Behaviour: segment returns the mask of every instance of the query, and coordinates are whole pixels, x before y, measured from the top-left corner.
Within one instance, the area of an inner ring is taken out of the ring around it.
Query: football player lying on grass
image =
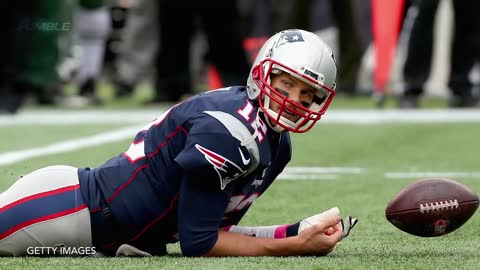
[[[262,47],[253,65],[245,86],[234,86],[199,94],[169,109],[138,132],[128,150],[109,160],[97,168],[76,168],[68,166],[51,166],[37,170],[21,178],[0,196],[0,254],[5,256],[46,255],[46,250],[62,255],[86,255],[73,252],[91,247],[90,251],[107,256],[124,255],[166,255],[166,244],[179,241],[182,253],[187,256],[260,256],[325,255],[331,252],[356,223],[356,219],[348,217],[343,222],[337,207],[294,224],[260,227],[241,227],[237,225],[255,200],[269,187],[291,159],[291,144],[289,132],[303,133],[311,129],[326,111],[335,93],[336,66],[331,49],[315,34],[301,30],[286,30],[273,35]]]

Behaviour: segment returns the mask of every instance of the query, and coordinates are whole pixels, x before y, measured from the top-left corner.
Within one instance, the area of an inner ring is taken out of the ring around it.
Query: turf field
[[[264,225],[294,222],[337,205],[344,214],[350,214],[359,218],[359,223],[350,236],[341,243],[333,253],[326,257],[252,258],[185,258],[180,256],[179,247],[173,244],[168,247],[171,255],[157,258],[0,258],[0,269],[229,269],[472,269],[480,269],[480,216],[478,212],[462,228],[446,236],[435,238],[420,238],[405,234],[388,223],[384,216],[385,206],[398,191],[418,178],[428,176],[450,177],[463,183],[480,194],[480,172],[478,155],[480,148],[480,111],[421,110],[417,112],[358,110],[352,111],[334,107],[310,133],[292,136],[294,156],[289,167],[266,193],[256,201],[241,225]],[[0,185],[0,190],[4,190],[20,176],[43,166],[61,164],[83,167],[95,167],[110,157],[126,150],[136,130],[164,109],[149,108],[148,110],[130,110],[72,111],[27,110],[15,117],[0,116]]]

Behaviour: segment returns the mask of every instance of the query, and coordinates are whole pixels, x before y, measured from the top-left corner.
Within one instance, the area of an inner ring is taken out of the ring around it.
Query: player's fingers
[[[327,236],[331,239],[331,242],[332,240],[335,244],[336,243],[342,240],[343,238],[343,234],[342,230],[338,230],[336,231],[335,231],[331,234]]]
[[[333,212],[326,215],[325,215],[323,219],[318,223],[319,227],[322,231],[324,231],[332,227],[337,226],[341,219],[341,217],[337,214]]]
[[[322,213],[321,214],[326,216],[333,215],[340,215],[340,211],[338,207],[334,207],[330,209],[326,211],[325,211]]]
[[[341,224],[339,223],[334,226],[333,227],[335,231],[341,231],[342,229]]]
[[[341,225],[339,224],[336,225],[329,228],[325,231],[325,234],[330,235],[337,231],[341,231],[342,229]]]
[[[326,236],[327,235],[330,235],[334,233],[335,232],[334,228],[331,227],[329,228],[324,232]]]

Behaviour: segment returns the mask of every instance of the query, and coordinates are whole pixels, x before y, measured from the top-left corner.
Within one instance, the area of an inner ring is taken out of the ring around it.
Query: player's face
[[[302,81],[295,78],[291,75],[287,73],[283,73],[279,75],[272,76],[271,83],[272,88],[276,90],[282,95],[288,98],[288,100],[292,102],[302,106],[302,107],[309,108],[313,101],[316,91],[313,87]],[[306,113],[307,111],[302,110],[299,108],[292,105],[287,102],[286,105],[288,108],[287,110],[283,110],[282,116],[294,122],[299,120],[300,116],[294,114],[290,111],[288,109],[296,111],[298,114],[302,115]],[[283,98],[278,96],[274,93],[272,93],[272,97],[270,105],[270,109],[278,113],[281,109],[281,105],[273,100],[283,100]]]

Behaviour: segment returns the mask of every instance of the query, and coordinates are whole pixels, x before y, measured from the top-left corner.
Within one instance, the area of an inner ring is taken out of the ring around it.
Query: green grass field
[[[480,269],[480,214],[476,214],[460,229],[448,235],[435,238],[421,238],[408,235],[389,224],[384,215],[385,206],[398,191],[421,176],[448,176],[463,183],[480,194],[480,174],[478,153],[480,148],[480,117],[477,123],[397,123],[393,120],[386,124],[365,124],[325,122],[320,124],[307,134],[292,135],[294,156],[290,165],[292,174],[279,180],[261,197],[255,202],[250,211],[242,221],[241,225],[266,225],[293,222],[335,206],[339,207],[343,214],[350,214],[359,218],[359,223],[350,236],[342,242],[333,253],[326,257],[244,258],[187,258],[181,257],[178,245],[169,245],[169,256],[150,258],[0,258],[0,269],[192,269],[393,269]],[[35,149],[40,153],[67,141],[74,141],[144,123],[131,121],[110,123],[104,122],[63,124],[14,121],[3,125],[0,118],[0,181],[0,190],[5,190],[20,176],[43,166],[61,164],[83,167],[95,167],[110,157],[126,150],[130,141],[128,136],[93,146],[31,157],[25,151]],[[294,168],[301,167],[320,167],[318,171],[308,169],[298,172]],[[15,154],[22,150],[25,157],[15,162]],[[36,116],[37,112],[29,110],[21,114]],[[57,113],[68,115],[72,110]]]

